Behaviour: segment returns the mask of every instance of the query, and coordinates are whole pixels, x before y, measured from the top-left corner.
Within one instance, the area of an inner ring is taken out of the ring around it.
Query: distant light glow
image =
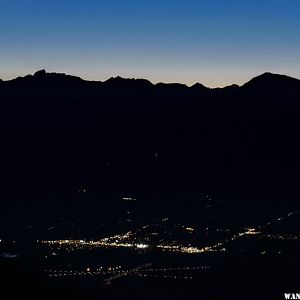
[[[135,246],[139,249],[144,249],[150,247],[146,244],[138,244]]]
[[[186,230],[191,232],[195,230],[194,229],[189,227],[187,227]]]
[[[136,201],[136,198],[130,197],[123,197],[122,199],[126,201]]]

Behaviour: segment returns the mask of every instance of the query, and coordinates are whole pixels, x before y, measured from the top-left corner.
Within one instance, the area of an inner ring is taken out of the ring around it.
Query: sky
[[[300,78],[300,0],[294,0],[171,0],[106,0],[0,0],[0,78],[6,80],[31,73],[44,68],[50,72],[61,72],[78,76],[85,79],[103,81],[113,76],[120,76],[128,78],[146,78],[153,82],[179,82],[191,85],[198,81],[210,87],[224,86],[235,83],[242,84],[251,78],[264,72],[278,73]]]

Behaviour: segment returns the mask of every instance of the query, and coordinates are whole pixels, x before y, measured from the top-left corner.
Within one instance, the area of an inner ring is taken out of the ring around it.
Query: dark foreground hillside
[[[299,80],[280,75],[266,73],[253,79],[241,87],[233,85],[222,89],[209,89],[199,84],[189,87],[179,84],[153,84],[146,80],[112,78],[104,82],[89,82],[70,76],[40,71],[34,75],[0,83],[1,183],[4,186],[32,183],[49,184],[92,182],[146,184],[163,184],[184,183],[200,185],[204,188],[209,187],[268,190],[274,188],[283,190],[290,189],[297,190],[300,158],[298,133],[300,128],[299,114],[300,110],[300,84]]]
[[[179,299],[196,297],[200,299],[283,299],[285,293],[297,293],[298,283],[300,227],[299,217],[300,131],[300,81],[286,76],[266,73],[254,78],[241,87],[234,85],[220,89],[209,89],[198,83],[191,87],[180,84],[155,84],[143,79],[112,78],[104,82],[91,82],[63,74],[49,73],[43,70],[34,74],[8,81],[0,81],[0,263],[1,293],[9,299]]]

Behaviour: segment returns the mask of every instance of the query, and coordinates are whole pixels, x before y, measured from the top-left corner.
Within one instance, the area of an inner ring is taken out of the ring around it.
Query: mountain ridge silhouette
[[[243,84],[241,85],[233,84],[223,87],[219,87],[211,88],[206,86],[199,82],[197,82],[190,86],[180,83],[169,83],[159,82],[154,84],[147,79],[141,78],[124,78],[120,76],[110,78],[104,81],[88,80],[82,79],[81,77],[70,75],[64,73],[48,72],[44,69],[36,71],[33,75],[27,75],[22,77],[18,77],[10,80],[4,80],[0,79],[0,82],[9,83],[34,82],[34,80],[41,81],[41,80],[45,81],[48,80],[49,82],[56,83],[63,80],[68,81],[74,83],[82,82],[87,83],[95,83],[109,85],[113,85],[113,84],[125,87],[127,82],[128,86],[129,85],[133,86],[134,84],[146,87],[161,86],[159,87],[168,86],[186,87],[194,89],[216,90],[240,87],[255,88],[259,87],[260,88],[264,86],[266,87],[270,87],[279,83],[283,83],[285,87],[292,87],[300,84],[300,80],[286,75],[278,74],[267,72],[263,73],[252,78]]]
[[[269,188],[296,190],[300,172],[300,143],[297,137],[300,130],[300,80],[282,75],[267,73],[255,77],[242,86],[233,85],[222,88],[208,88],[199,83],[189,87],[183,84],[152,83],[145,79],[126,79],[119,77],[111,78],[103,82],[87,81],[75,76],[56,73],[47,73],[44,69],[33,74],[0,83],[0,147],[2,155],[0,157],[0,185],[39,183],[100,182],[109,184],[114,182],[136,184],[142,183],[165,184],[200,184],[203,188],[213,186],[237,189],[271,189]]]

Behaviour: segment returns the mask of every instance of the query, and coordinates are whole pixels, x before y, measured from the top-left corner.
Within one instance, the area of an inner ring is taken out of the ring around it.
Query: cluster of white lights
[[[149,247],[149,245],[145,244],[136,244],[136,248],[139,249],[144,249]]]
[[[144,242],[137,238],[137,235],[141,228],[134,231],[130,231],[101,239],[96,241],[90,240],[76,240],[68,239],[64,240],[38,241],[41,243],[46,244],[52,247],[56,247],[58,250],[62,249],[69,252],[71,251],[90,248],[92,249],[97,248],[133,248],[137,250],[155,249],[165,251],[193,254],[207,253],[213,251],[225,251],[224,245],[230,242],[245,236],[262,235],[256,228],[246,228],[244,230],[235,234],[230,238],[228,238],[214,244],[203,247],[199,247],[194,245],[187,245],[177,244],[174,242],[159,244],[150,244],[148,237],[144,238]],[[149,227],[154,225],[152,224],[142,225],[142,229],[147,229]],[[191,227],[184,227],[186,231],[191,232],[195,230]],[[293,212],[287,215],[288,218],[298,212]],[[162,222],[168,220],[167,218],[159,220]],[[290,239],[299,237],[286,237]],[[264,226],[259,226],[257,228],[260,228]],[[279,238],[283,238],[281,235]]]

